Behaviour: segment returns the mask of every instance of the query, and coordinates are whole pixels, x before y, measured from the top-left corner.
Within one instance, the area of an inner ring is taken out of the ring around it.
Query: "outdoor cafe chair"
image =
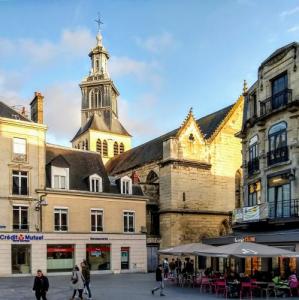
[[[248,294],[249,293],[250,295],[251,300],[252,298],[252,293],[253,289],[252,284],[251,282],[241,282],[240,293],[240,299],[242,299],[242,297],[244,294]]]
[[[226,299],[228,296],[228,287],[225,281],[223,280],[217,280],[215,283],[215,292],[217,297],[219,295],[217,294],[223,293]]]
[[[204,289],[206,292],[209,292],[211,288],[211,286],[210,281],[208,277],[202,277],[200,289],[200,292],[203,292]]]

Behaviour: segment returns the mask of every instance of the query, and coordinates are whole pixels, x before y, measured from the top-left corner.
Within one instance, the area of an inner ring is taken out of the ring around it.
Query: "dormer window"
[[[122,177],[120,181],[121,183],[121,194],[132,194],[132,182],[131,178],[130,178],[127,176],[123,177]]]
[[[52,166],[51,169],[52,179],[51,183],[51,187],[54,189],[69,189],[69,168],[64,168]]]
[[[92,192],[99,193],[103,191],[102,184],[102,179],[99,175],[95,174],[94,174],[90,176],[89,179],[90,192]]]

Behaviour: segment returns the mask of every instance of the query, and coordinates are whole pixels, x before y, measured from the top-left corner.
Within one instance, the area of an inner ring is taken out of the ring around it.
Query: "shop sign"
[[[7,227],[4,225],[0,225],[0,229],[3,229]]]
[[[48,247],[47,252],[49,253],[64,252],[62,253],[70,252],[74,252],[74,248],[67,248],[55,247],[57,248],[53,247]]]
[[[10,240],[13,242],[26,242],[35,241],[39,241],[44,239],[44,237],[43,235],[35,234],[23,234],[19,233],[21,234],[0,234],[0,240]]]
[[[108,238],[106,237],[90,237],[90,240],[108,240]]]

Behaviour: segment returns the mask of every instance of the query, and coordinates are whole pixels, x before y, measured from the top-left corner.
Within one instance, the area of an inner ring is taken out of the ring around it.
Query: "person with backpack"
[[[163,294],[164,288],[164,280],[163,275],[164,271],[162,265],[163,264],[159,264],[156,270],[156,281],[158,282],[158,286],[154,288],[151,292],[152,292],[152,295],[154,295],[155,291],[160,290],[160,296],[165,296],[164,292]]]
[[[76,265],[73,270],[71,280],[71,285],[73,289],[73,294],[71,300],[75,299],[75,297],[78,290],[80,300],[81,299],[83,299],[83,294],[84,284],[85,280],[78,266]]]
[[[47,300],[46,295],[47,291],[48,293],[49,286],[49,282],[47,277],[43,275],[42,271],[40,269],[38,270],[37,271],[37,275],[36,275],[34,280],[33,291],[35,291],[35,295],[37,300],[43,299],[41,300]]]
[[[84,260],[81,264],[82,274],[85,280],[84,287],[84,289],[85,287],[88,293],[88,298],[89,300],[93,298],[92,297],[90,289],[90,272],[87,262]]]

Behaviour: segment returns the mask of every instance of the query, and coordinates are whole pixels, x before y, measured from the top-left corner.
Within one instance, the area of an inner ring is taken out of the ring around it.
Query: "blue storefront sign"
[[[44,236],[39,234],[25,234],[19,233],[21,234],[0,234],[0,240],[9,240],[13,242],[26,242],[35,241],[39,241],[44,239]]]

